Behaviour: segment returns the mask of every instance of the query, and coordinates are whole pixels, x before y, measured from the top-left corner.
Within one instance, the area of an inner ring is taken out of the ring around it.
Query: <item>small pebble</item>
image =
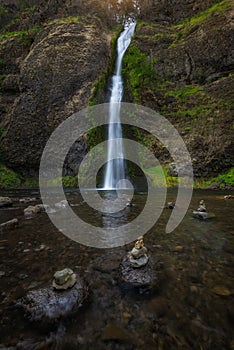
[[[23,253],[27,253],[30,252],[30,249],[25,249],[24,248]]]
[[[172,249],[171,248],[172,252],[179,252],[183,251],[184,247],[183,249],[183,246],[179,245],[174,246]]]

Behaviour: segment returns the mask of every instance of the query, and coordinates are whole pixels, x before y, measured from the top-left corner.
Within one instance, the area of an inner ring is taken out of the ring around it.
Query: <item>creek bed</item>
[[[32,203],[20,203],[15,201],[13,207],[0,209],[0,224],[15,217],[19,218],[19,227],[0,234],[0,342],[3,348],[20,349],[124,349],[155,349],[164,350],[187,349],[234,349],[234,337],[233,333],[234,311],[233,297],[234,293],[233,273],[234,233],[234,199],[223,200],[225,193],[218,191],[204,191],[195,190],[188,212],[180,225],[170,234],[165,234],[165,227],[171,213],[170,209],[165,209],[154,227],[143,237],[158,274],[158,288],[151,294],[124,288],[119,277],[119,263],[133,244],[111,249],[100,249],[84,246],[69,239],[56,229],[46,213],[41,213],[29,220],[24,219],[23,210]],[[85,279],[89,288],[89,299],[74,317],[65,319],[46,327],[40,324],[30,323],[21,310],[15,306],[17,301],[30,290],[46,287],[51,283],[54,272],[68,266]],[[91,213],[89,209],[83,205],[79,193],[72,191],[67,196],[68,202],[75,204],[73,210],[78,213],[82,206],[82,215],[87,221],[102,225],[116,225],[133,219],[142,209],[145,203],[145,193],[134,195],[134,206],[126,213],[120,216],[106,215],[105,217]],[[196,209],[201,198],[205,200],[208,210],[215,214],[215,218],[207,221],[200,221],[192,218],[192,209]],[[0,194],[15,197],[37,197],[36,203],[40,203],[38,191],[25,191],[4,192]],[[167,201],[175,200],[177,191],[169,190]]]

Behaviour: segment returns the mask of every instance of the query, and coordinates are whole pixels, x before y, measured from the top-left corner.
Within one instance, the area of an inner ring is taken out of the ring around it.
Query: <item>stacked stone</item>
[[[149,259],[147,255],[147,249],[144,245],[143,241],[143,237],[140,237],[137,242],[136,242],[134,247],[129,253],[129,261],[132,267],[134,267],[138,268],[146,265],[147,264]]]

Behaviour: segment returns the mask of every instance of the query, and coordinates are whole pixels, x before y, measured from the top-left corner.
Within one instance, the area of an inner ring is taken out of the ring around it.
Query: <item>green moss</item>
[[[25,178],[27,179],[24,179],[23,184],[24,187],[29,188],[37,188],[39,187],[39,183],[38,179],[29,178]]]
[[[12,170],[8,168],[5,165],[1,164],[0,165],[0,188],[5,188],[16,187],[20,185],[21,181],[21,179],[19,175]]]
[[[56,178],[52,180],[49,181],[47,185],[52,187],[56,187],[60,186],[62,180],[63,187],[66,188],[77,188],[78,184],[77,175],[75,176],[65,176],[61,178]]]
[[[173,27],[169,28],[175,32],[175,39],[173,43],[171,44],[169,48],[173,47],[174,46],[184,44],[184,38],[187,34],[191,33],[192,30],[198,26],[201,25],[207,21],[213,16],[218,13],[225,11],[232,6],[232,1],[230,0],[222,0],[224,1],[220,1],[212,6],[201,12],[192,17],[184,19],[184,20],[177,24],[172,26]]]
[[[107,91],[108,85],[108,80],[110,76],[114,73],[116,57],[116,51],[117,41],[120,34],[122,30],[122,26],[118,26],[112,31],[111,48],[112,48],[111,53],[111,57],[109,65],[106,69],[101,71],[98,78],[97,79],[93,84],[90,97],[89,96],[88,106],[92,106],[105,102],[104,97]]]
[[[202,91],[202,89],[200,86],[194,85],[187,85],[180,89],[177,89],[166,92],[165,96],[173,96],[177,98],[179,100],[183,102],[187,96],[197,94],[197,93]]]
[[[177,177],[169,176],[167,171],[167,167],[165,166],[161,167],[159,166],[155,166],[157,167],[153,167],[145,169],[145,171],[150,177],[152,181],[154,186],[159,187],[164,187],[166,181],[166,187],[177,187],[178,185],[178,179]]]
[[[73,16],[67,16],[69,17],[55,19],[48,22],[48,24],[58,23],[59,24],[65,24],[76,23],[81,22],[81,17],[78,16],[74,17],[76,16],[71,17]]]
[[[223,174],[221,174],[216,177],[204,182],[204,186],[208,186],[214,183],[220,188],[224,188],[228,186],[234,186],[234,168],[231,168],[229,171]]]
[[[35,26],[27,30],[20,31],[6,32],[2,34],[0,34],[0,40],[3,40],[7,38],[18,37],[18,42],[23,44],[26,46],[30,46],[33,42],[35,38],[36,35],[41,31],[41,27],[37,26]]]
[[[130,88],[133,99],[133,102],[140,102],[140,95],[143,89],[147,87],[147,89],[154,87],[157,81],[157,73],[154,68],[155,60],[151,60],[146,54],[142,53],[138,47],[131,44],[126,52],[123,60],[123,64],[122,73]]]

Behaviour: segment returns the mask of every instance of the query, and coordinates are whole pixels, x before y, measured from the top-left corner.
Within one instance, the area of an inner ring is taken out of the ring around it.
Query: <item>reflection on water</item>
[[[36,345],[42,349],[161,349],[169,350],[180,349],[234,349],[233,325],[234,315],[233,295],[234,291],[233,278],[233,246],[234,200],[223,200],[223,193],[215,191],[195,191],[189,210],[179,227],[172,233],[166,235],[165,226],[171,213],[170,209],[165,209],[157,223],[145,236],[145,242],[159,277],[158,290],[152,295],[146,295],[123,289],[119,278],[118,267],[121,260],[132,245],[111,249],[97,249],[83,246],[68,239],[54,227],[45,213],[39,214],[31,220],[25,220],[23,210],[27,205],[15,201],[13,208],[0,209],[0,222],[4,222],[15,217],[19,217],[19,228],[0,234],[0,342],[6,347],[29,349],[36,349]],[[68,266],[85,278],[89,285],[90,294],[89,303],[71,320],[64,320],[60,325],[43,328],[36,324],[32,325],[15,306],[15,301],[26,294],[28,290],[47,286],[51,281],[54,272]],[[131,221],[141,213],[146,201],[146,193],[134,194],[133,201],[134,206],[126,208],[117,213],[101,213],[90,209],[84,202],[79,193],[71,192],[67,197],[72,209],[88,222],[100,227],[116,227]],[[192,209],[196,209],[201,198],[205,200],[208,211],[215,213],[216,217],[212,220],[204,222],[192,218]],[[12,197],[37,197],[38,193],[13,192]],[[169,190],[167,201],[174,201],[177,193]]]

